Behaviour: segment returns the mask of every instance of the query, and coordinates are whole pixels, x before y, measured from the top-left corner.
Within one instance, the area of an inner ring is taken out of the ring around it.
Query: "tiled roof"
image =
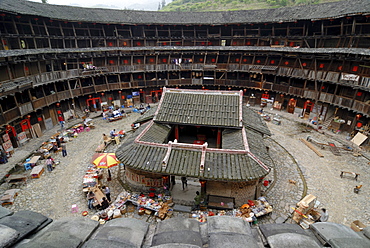
[[[241,96],[239,92],[213,91],[212,92],[205,90],[171,90],[165,89],[162,97],[161,102],[158,108],[158,112],[154,119],[157,122],[188,125],[211,126],[241,128],[240,115],[240,102]]]
[[[246,106],[243,106],[243,125],[248,128],[255,130],[266,135],[272,136],[271,135],[271,133],[266,124],[265,121],[263,121],[259,114],[254,110]]]
[[[165,142],[171,130],[171,127],[167,125],[163,125],[158,123],[153,123],[153,124],[150,129],[150,131],[146,132],[145,133],[141,138],[140,140],[146,142],[151,142],[158,143],[160,144]]]
[[[166,12],[123,10],[119,10],[95,8],[86,8],[67,6],[46,4],[20,0],[0,0],[0,10],[21,15],[31,15],[40,16],[57,20],[104,23],[133,24],[186,24],[190,25],[195,24],[201,24],[220,25],[234,23],[254,23],[294,21],[301,20],[313,20],[334,18],[349,15],[366,14],[370,12],[370,1],[366,0],[355,0],[321,4],[305,5],[283,8],[250,10],[234,11],[194,12]]]
[[[206,152],[203,174],[200,169],[201,158],[202,154],[201,150],[189,150],[173,148],[168,161],[166,167],[162,167],[162,162],[167,152],[167,148],[163,147],[143,145],[135,143],[128,144],[124,143],[116,154],[120,161],[124,163],[127,167],[148,172],[163,174],[167,174],[200,178],[211,180],[232,181],[243,181],[257,179],[269,173],[255,161],[246,154],[232,154],[216,152]]]
[[[273,162],[269,155],[265,144],[262,139],[264,139],[262,134],[252,129],[246,128],[245,129],[245,130],[247,138],[250,151],[253,154],[261,160],[266,166],[271,167],[273,166]]]
[[[136,120],[134,123],[142,123],[147,121],[153,119],[153,118],[158,106],[154,106],[152,107]]]
[[[270,134],[267,127],[258,114],[250,108],[243,107],[243,114],[238,112],[241,106],[241,92],[231,92],[195,90],[168,90],[164,88],[163,94],[154,119],[143,124],[130,136],[126,140],[116,153],[119,160],[123,162],[127,167],[148,172],[193,177],[211,180],[230,181],[242,181],[258,179],[268,174],[272,162],[263,142],[263,134]],[[199,145],[187,144],[167,141],[171,131],[171,127],[168,123],[182,123],[183,118],[188,124],[197,125],[225,125],[222,134],[222,149],[217,149]],[[228,129],[226,124],[238,121],[242,115],[244,127],[232,126]],[[208,122],[197,121],[203,116],[203,120],[208,120]],[[148,117],[153,116],[152,112],[148,113]],[[196,115],[197,111],[201,113]],[[143,118],[148,120],[151,118]]]
[[[366,56],[370,54],[370,49],[364,48],[305,48],[283,47],[257,46],[176,46],[176,51],[192,52],[201,50],[203,52],[207,51],[211,52],[230,51],[242,53],[247,52],[268,52],[301,54],[305,53],[310,54],[320,54],[323,56],[333,54],[342,54],[346,55],[350,54],[355,55],[357,54]],[[166,47],[162,46],[148,46],[144,47],[105,47],[83,48],[76,48],[54,49],[45,48],[37,49],[26,49],[4,50],[0,50],[0,57],[9,57],[30,55],[43,54],[55,54],[80,53],[98,52],[99,53],[114,51],[120,51],[123,53],[129,52],[158,51],[163,53],[168,52],[173,52],[174,47],[170,46]],[[254,65],[249,69],[253,70]]]
[[[243,149],[245,149],[243,141],[241,137],[242,137],[242,131],[241,129],[235,130],[237,129],[227,129],[222,132],[222,149],[245,150]]]

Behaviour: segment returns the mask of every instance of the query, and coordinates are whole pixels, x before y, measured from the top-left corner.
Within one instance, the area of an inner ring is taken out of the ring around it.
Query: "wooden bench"
[[[106,147],[104,143],[103,143],[99,145],[98,146],[95,150],[95,152],[101,153],[104,152],[104,151]]]
[[[355,177],[353,179],[357,181],[358,177],[360,174],[352,172],[341,171],[340,177],[343,178],[343,177],[346,173],[348,176],[352,176],[351,175]]]
[[[36,166],[32,169],[31,174],[31,178],[40,178],[41,174],[42,175],[44,171],[44,167],[43,165],[39,165],[37,166]]]
[[[3,195],[0,199],[1,204],[2,206],[7,205],[12,205],[16,196],[17,196],[20,189],[10,189],[6,191],[5,191]]]

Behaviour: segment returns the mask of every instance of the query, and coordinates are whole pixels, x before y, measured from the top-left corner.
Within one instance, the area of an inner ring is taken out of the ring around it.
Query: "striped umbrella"
[[[112,180],[111,179],[111,173],[109,169],[110,168],[119,164],[120,163],[117,159],[115,155],[115,153],[102,153],[98,155],[98,157],[93,160],[93,164],[97,166],[99,168],[107,168],[108,170],[108,181]]]
[[[117,159],[115,155],[115,153],[102,153],[98,155],[98,157],[93,160],[93,164],[97,166],[99,168],[108,168],[108,169],[119,164],[120,163]]]

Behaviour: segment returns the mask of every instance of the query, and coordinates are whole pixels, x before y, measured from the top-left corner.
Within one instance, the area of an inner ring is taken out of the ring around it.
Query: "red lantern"
[[[100,94],[103,96],[106,94],[103,92]]]
[[[324,64],[320,64],[319,67],[319,68],[323,69],[321,68],[324,68],[325,65]]]
[[[358,70],[358,66],[353,66],[352,71],[357,72]]]
[[[275,62],[276,61],[272,60],[271,59],[270,64],[275,64]]]
[[[40,122],[42,121],[42,117],[38,117],[37,119],[39,123]]]
[[[121,92],[123,91],[118,91],[119,94],[123,93]]]

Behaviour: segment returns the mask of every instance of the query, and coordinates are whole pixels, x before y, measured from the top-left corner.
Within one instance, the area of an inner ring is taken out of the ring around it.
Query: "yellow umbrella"
[[[117,159],[115,155],[115,153],[102,153],[98,155],[98,157],[93,160],[93,164],[97,166],[99,168],[107,168],[108,170],[108,175],[109,173],[108,180],[112,179],[111,178],[111,174],[109,168],[110,168],[119,164],[120,163]]]

